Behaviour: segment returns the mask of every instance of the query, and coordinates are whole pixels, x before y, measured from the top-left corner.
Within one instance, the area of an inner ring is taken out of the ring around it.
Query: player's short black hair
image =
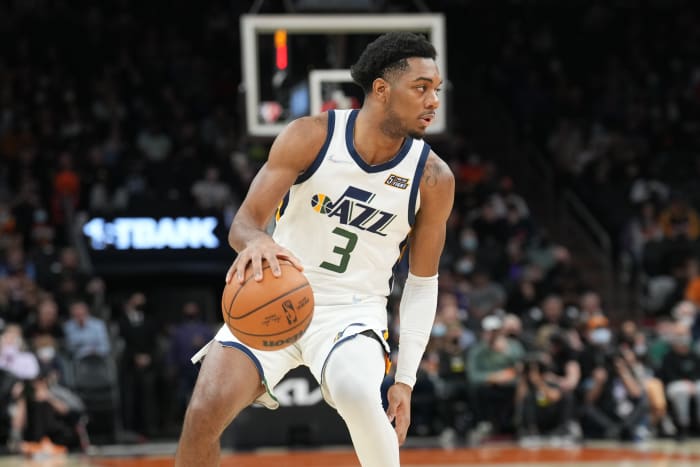
[[[406,69],[408,65],[406,58],[417,57],[435,59],[437,54],[435,48],[424,36],[409,32],[390,32],[382,35],[367,46],[357,61],[351,68],[351,75],[353,79],[366,93],[370,92],[375,79],[381,77],[386,79],[389,73]]]

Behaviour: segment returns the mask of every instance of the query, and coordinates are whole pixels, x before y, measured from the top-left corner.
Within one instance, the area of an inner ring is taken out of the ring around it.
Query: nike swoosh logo
[[[328,158],[331,162],[340,163],[352,163],[352,161],[348,159],[341,158],[337,155],[333,153],[328,154]]]

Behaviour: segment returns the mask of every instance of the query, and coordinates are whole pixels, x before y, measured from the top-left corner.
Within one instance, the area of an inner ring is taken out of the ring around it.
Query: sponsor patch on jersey
[[[392,174],[387,177],[385,184],[401,189],[406,189],[409,184],[409,179]]]

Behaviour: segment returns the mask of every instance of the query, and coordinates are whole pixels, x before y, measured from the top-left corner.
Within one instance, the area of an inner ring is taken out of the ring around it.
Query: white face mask
[[[610,343],[612,336],[610,329],[606,328],[597,328],[591,332],[590,337],[591,342],[598,345],[604,345]]]
[[[474,268],[474,264],[472,260],[466,257],[459,260],[456,265],[456,270],[461,274],[466,275],[472,272]]]
[[[691,327],[693,325],[694,321],[694,316],[689,316],[685,315],[678,318],[677,321],[687,327]]]
[[[691,336],[673,336],[670,340],[671,344],[674,345],[684,346],[688,346],[692,343],[692,339]]]
[[[475,251],[478,247],[478,240],[475,236],[466,234],[461,236],[460,243],[463,249],[470,252]]]
[[[436,337],[440,337],[444,336],[447,332],[447,326],[443,323],[438,322],[433,325],[431,332],[431,336]]]
[[[56,349],[51,346],[45,346],[37,349],[36,352],[37,356],[41,361],[46,362],[51,361],[55,357],[56,353]]]

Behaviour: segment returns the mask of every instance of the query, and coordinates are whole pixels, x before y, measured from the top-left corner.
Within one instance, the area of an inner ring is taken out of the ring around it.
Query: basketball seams
[[[231,309],[238,295],[243,289],[246,284],[254,277],[252,273],[249,277],[244,279],[244,281],[235,292],[226,309],[227,317],[228,315],[229,320],[234,319],[231,314]],[[270,268],[269,264],[262,267],[264,277],[264,270]]]
[[[284,334],[296,329],[304,324],[311,319],[313,315],[309,314],[301,321],[293,326],[289,327],[282,331],[272,334],[255,334],[243,331],[239,329],[236,329],[236,333],[252,337],[270,337],[270,338]]]
[[[239,318],[234,318],[231,314],[231,310],[239,294],[250,280],[254,278],[253,273],[247,278],[245,278],[244,282],[240,285],[229,302],[228,306],[223,302],[224,296],[222,296],[222,309],[225,309],[229,320],[237,319]],[[288,267],[294,267],[291,263],[286,262],[284,263],[280,263],[280,268],[287,266]],[[270,264],[266,264],[262,269],[264,277],[264,270],[270,268]],[[308,281],[305,283],[308,284]]]
[[[229,318],[232,320],[237,320],[245,318],[254,313],[260,309],[265,307],[276,301],[289,295],[310,285],[307,280],[307,282],[287,291],[280,295],[262,304],[242,315],[237,317],[232,317],[229,313]]]
[[[264,261],[262,267],[264,280],[248,283],[255,276],[251,273],[242,283],[236,282],[226,284],[222,298],[222,305],[224,321],[233,334],[239,338],[244,345],[259,350],[277,350],[293,343],[288,341],[294,336],[299,337],[306,332],[312,320],[314,305],[313,291],[310,283],[301,271],[297,271],[289,261],[280,262],[280,267],[290,267],[295,269],[284,273],[281,277],[273,277],[263,271],[271,266]],[[299,320],[293,319],[285,330],[284,326],[288,323],[278,323],[280,318],[284,320],[282,313],[283,308],[285,313],[297,311]],[[273,339],[281,344],[270,349],[268,339]],[[234,317],[233,312],[243,310],[244,314]],[[252,316],[256,313],[263,313],[263,318]],[[268,320],[272,320],[274,324],[270,329]],[[246,285],[248,286],[244,293],[240,294]],[[257,334],[262,331],[270,334]],[[279,339],[283,339],[285,344],[280,343]],[[296,303],[300,308],[294,310]],[[259,301],[265,299],[265,304]],[[272,298],[273,294],[279,294]]]

